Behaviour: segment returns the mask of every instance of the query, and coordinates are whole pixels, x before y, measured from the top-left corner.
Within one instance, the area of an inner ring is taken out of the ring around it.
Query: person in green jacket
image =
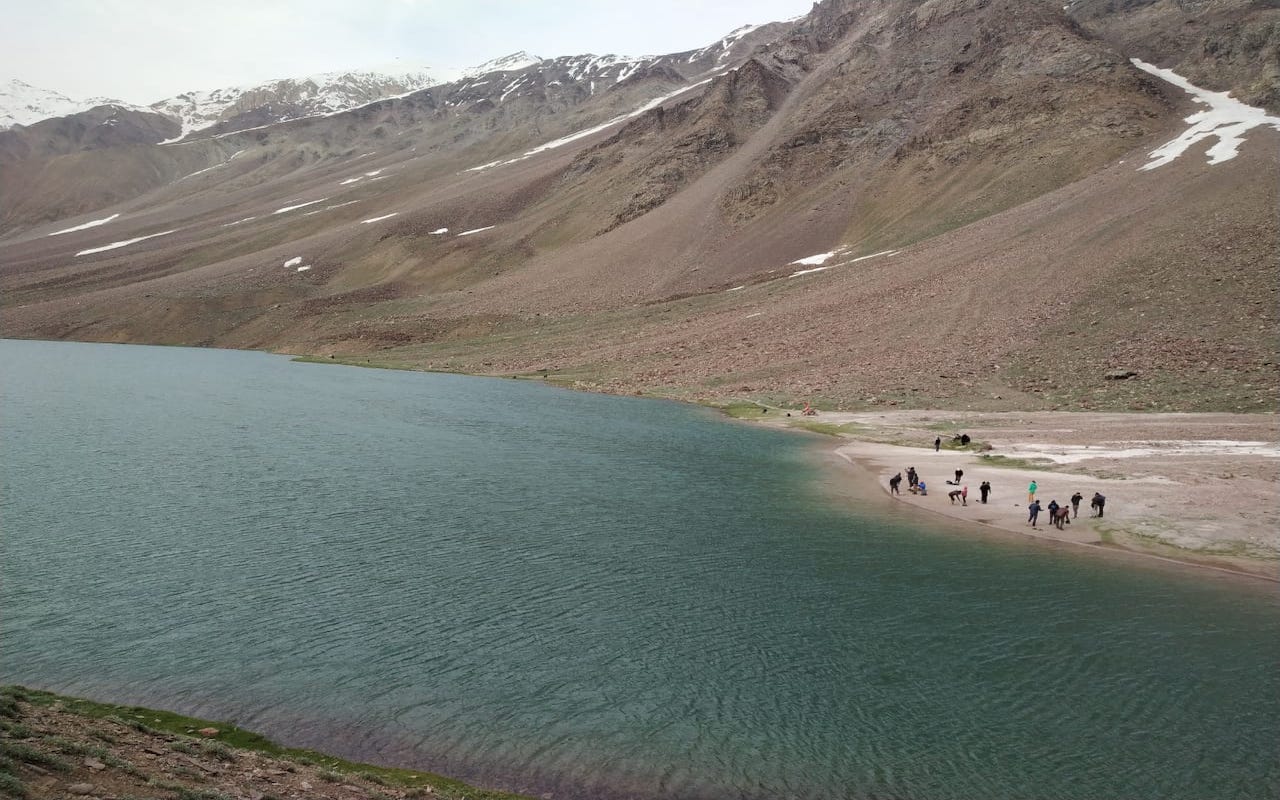
[[[1030,503],[1034,501],[1036,492],[1038,487],[1036,481],[1032,480],[1028,487],[1028,502]]]

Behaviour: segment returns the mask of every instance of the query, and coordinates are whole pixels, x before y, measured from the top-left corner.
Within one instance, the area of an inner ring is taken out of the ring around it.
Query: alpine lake
[[[1023,544],[993,542],[867,510],[838,495],[810,437],[728,423],[712,410],[666,402],[575,393],[532,382],[308,364],[255,352],[0,340],[0,681],[233,721],[286,743],[368,761],[424,769],[511,791],[569,797],[1009,799],[1280,797],[1280,600],[1266,587]]]

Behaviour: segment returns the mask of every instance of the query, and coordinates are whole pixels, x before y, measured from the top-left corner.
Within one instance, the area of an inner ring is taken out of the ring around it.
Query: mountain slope
[[[165,177],[93,215],[60,216],[56,198],[36,179],[10,192],[0,163],[0,326],[9,335],[254,347],[498,374],[537,373],[604,389],[708,397],[824,398],[831,403],[1096,408],[1267,409],[1280,385],[1273,354],[1276,232],[1277,130],[1264,124],[1247,131],[1235,157],[1210,163],[1204,141],[1152,170],[1149,152],[1182,133],[1195,106],[1186,92],[1135,66],[1103,29],[1131,12],[1100,9],[1086,28],[1080,7],[998,0],[825,0],[804,19],[748,31],[698,51],[646,59],[516,57],[503,69],[337,114],[160,147],[111,148],[78,154],[83,171],[165,172]],[[50,175],[72,156],[57,156],[10,166]],[[1151,38],[1170,36],[1185,20],[1161,16]],[[1107,380],[1112,369],[1138,372],[1132,380]],[[1235,91],[1252,72],[1222,79]],[[137,151],[128,166],[114,155]]]

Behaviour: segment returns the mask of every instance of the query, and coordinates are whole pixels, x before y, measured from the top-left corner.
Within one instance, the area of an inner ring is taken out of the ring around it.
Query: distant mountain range
[[[38,88],[16,79],[0,86],[0,131],[18,125],[26,126],[51,118],[66,116],[100,106],[112,106],[133,111],[156,113],[180,123],[183,135],[238,119],[253,119],[259,125],[265,121],[278,122],[305,116],[341,111],[370,102],[436,85],[452,77],[454,73],[424,68],[394,71],[353,71],[326,73],[307,77],[272,80],[255,86],[240,86],[188,92],[143,107],[108,98],[72,99],[56,91]]]
[[[143,106],[103,97],[76,99],[14,79],[0,86],[0,131],[72,115],[107,105],[118,111],[156,114],[180,124],[179,138],[210,129],[219,134],[309,117],[335,113],[460,80],[468,90],[484,85],[483,77],[520,72],[529,81],[532,69],[548,74],[563,71],[561,78],[584,86],[588,95],[608,89],[640,71],[664,65],[672,67],[683,76],[722,63],[735,43],[760,26],[744,26],[708,47],[688,54],[676,65],[670,56],[640,58],[586,55],[547,59],[519,51],[462,71],[423,66],[326,73],[298,78],[283,78],[252,86],[238,86],[187,92]]]

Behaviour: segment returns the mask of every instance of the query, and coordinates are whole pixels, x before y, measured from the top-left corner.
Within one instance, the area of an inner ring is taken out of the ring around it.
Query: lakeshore
[[[211,800],[298,797],[344,800],[429,798],[484,800],[528,800],[524,796],[479,788],[428,772],[353,762],[313,750],[285,747],[258,734],[225,722],[202,719],[151,708],[104,703],[16,686],[2,686],[0,694],[0,796],[38,800],[76,796],[99,797],[134,797],[157,796]]]
[[[796,410],[756,407],[754,413],[737,406],[731,415],[767,426],[807,430],[840,438],[841,443],[830,449],[834,456],[853,467],[848,478],[881,495],[890,495],[890,477],[902,473],[901,489],[891,499],[921,513],[940,515],[972,531],[994,531],[1275,582],[1280,580],[1280,506],[1275,502],[1280,485],[1280,424],[1274,415],[1195,413],[965,412],[941,410],[906,410],[857,412],[823,411],[808,417]],[[1084,495],[1079,515],[1058,531],[1043,509],[1035,528],[1028,523],[1028,483],[1038,483],[1036,497],[1045,507],[1052,499],[1065,506],[1075,491]],[[929,488],[926,497],[907,491],[907,468],[914,467]],[[1093,517],[1088,504],[1095,491],[1108,498],[1104,518]],[[993,486],[987,503],[982,503],[978,488],[985,480]],[[949,492],[968,486],[967,502],[949,498]],[[963,433],[971,438],[966,446],[955,440]],[[963,470],[962,480],[955,484],[955,470]]]

